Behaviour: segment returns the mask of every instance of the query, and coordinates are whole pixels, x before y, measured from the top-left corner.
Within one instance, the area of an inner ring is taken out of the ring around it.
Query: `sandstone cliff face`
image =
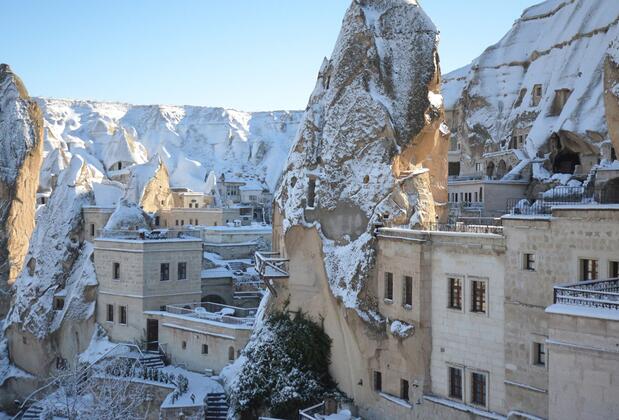
[[[437,49],[438,33],[431,21],[414,1],[396,0],[353,1],[346,14],[340,34],[331,58],[323,63],[298,134],[291,150],[276,200],[282,215],[284,232],[288,233],[295,225],[315,229],[319,233],[328,282],[334,295],[367,319],[380,320],[368,300],[358,299],[372,265],[374,241],[373,230],[376,223],[426,226],[444,214],[436,202],[446,202],[446,154],[448,139],[443,122],[442,103]]]
[[[0,271],[0,293],[5,293],[7,284],[13,284],[21,271],[28,248],[28,242],[35,225],[35,195],[37,190],[43,149],[43,120],[37,104],[30,99],[22,82],[11,70],[9,66],[2,64],[0,68]],[[5,312],[0,307],[0,316]]]
[[[524,136],[521,160],[533,163],[533,176],[538,179],[544,179],[557,172],[572,173],[562,167],[562,156],[577,154],[584,175],[602,156],[602,151],[614,130],[612,116],[616,114],[617,98],[604,93],[617,79],[616,73],[607,59],[619,38],[619,2],[612,0],[549,0],[526,10],[504,37],[469,65],[444,76],[444,94],[447,109],[454,110],[452,127],[457,133],[462,149],[462,174],[470,174],[479,170],[476,166],[484,153],[494,153],[516,147],[514,137]]]
[[[47,375],[58,357],[70,360],[88,345],[94,324],[95,290],[97,283],[91,258],[93,250],[90,244],[80,241],[82,230],[82,206],[95,204],[94,184],[101,180],[101,174],[91,167],[80,156],[74,156],[68,166],[60,175],[58,183],[47,204],[41,208],[37,215],[37,223],[31,239],[24,269],[14,285],[14,295],[10,311],[5,322],[6,333],[9,343],[9,353],[11,362],[30,373],[40,376]],[[63,297],[64,304],[60,310],[54,304],[54,300]]]

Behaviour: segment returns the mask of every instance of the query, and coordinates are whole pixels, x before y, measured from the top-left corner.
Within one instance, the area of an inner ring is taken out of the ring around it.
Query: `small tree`
[[[94,370],[83,364],[75,363],[72,367],[59,371],[54,379],[57,385],[57,390],[40,403],[44,410],[46,416],[60,416],[70,420],[88,418],[107,420],[114,420],[143,418],[142,407],[146,400],[146,388],[143,383],[132,376],[124,376],[129,371],[133,371],[136,366],[121,359],[114,359],[99,366]]]
[[[230,403],[243,418],[253,418],[265,411],[276,417],[285,418],[297,418],[298,410],[321,401],[325,396],[335,392],[335,384],[328,371],[331,354],[331,340],[319,325],[301,313],[292,318],[280,311],[271,315],[257,335],[248,345],[244,353],[247,359],[232,386]]]

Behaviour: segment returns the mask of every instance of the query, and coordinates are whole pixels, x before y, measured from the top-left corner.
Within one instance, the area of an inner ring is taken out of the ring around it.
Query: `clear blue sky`
[[[3,0],[0,18],[0,62],[8,63],[23,79],[31,95],[40,96],[121,101],[142,104],[164,103],[221,106],[245,110],[301,109],[305,107],[323,57],[330,55],[338,33],[342,18],[350,0]],[[421,4],[441,31],[440,54],[444,73],[468,63],[490,45],[499,40],[526,7],[539,2],[534,0],[422,0]]]

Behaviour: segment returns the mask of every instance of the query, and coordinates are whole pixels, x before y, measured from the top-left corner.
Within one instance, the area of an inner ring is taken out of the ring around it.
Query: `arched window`
[[[230,346],[228,350],[228,360],[230,361],[234,361],[235,359],[235,351],[234,347]]]

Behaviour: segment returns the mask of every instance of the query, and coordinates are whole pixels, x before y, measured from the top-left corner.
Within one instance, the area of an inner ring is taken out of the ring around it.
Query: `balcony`
[[[261,279],[273,294],[277,295],[276,291],[270,281],[277,279],[284,279],[289,277],[288,270],[288,266],[289,260],[281,257],[279,253],[273,252],[255,252],[255,268]]]
[[[121,230],[108,230],[102,229],[97,232],[97,239],[139,240],[159,240],[182,239],[201,239],[200,231],[196,230],[173,230],[163,229],[151,230],[143,229],[133,230],[129,229]]]
[[[601,280],[583,281],[571,284],[558,285],[554,287],[554,303],[584,307],[608,309],[619,311],[619,278],[613,278],[611,279]]]
[[[212,321],[234,325],[253,326],[258,308],[242,308],[210,302],[201,302],[199,303],[194,303],[166,305],[166,312],[173,314],[187,316],[193,318]]]

